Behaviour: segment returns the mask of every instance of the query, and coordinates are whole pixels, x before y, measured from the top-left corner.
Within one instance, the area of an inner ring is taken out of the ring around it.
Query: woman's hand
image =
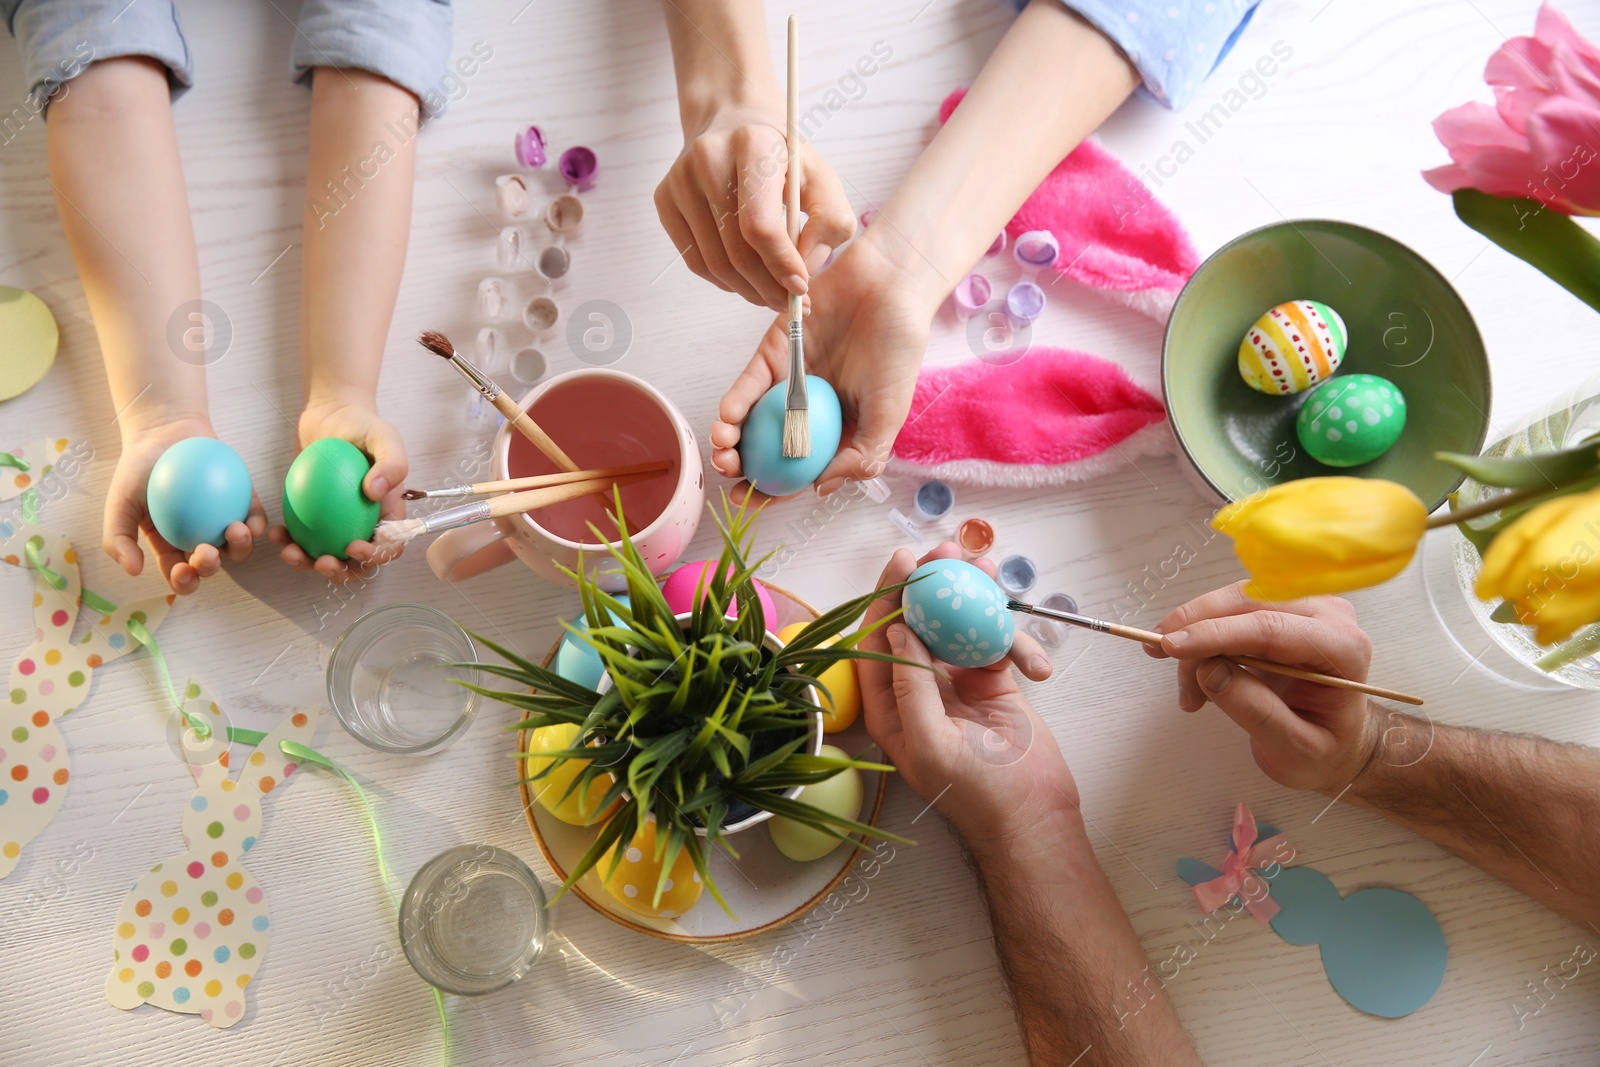
[[[922,272],[906,272],[881,251],[872,228],[850,245],[811,285],[812,312],[805,320],[804,335],[808,372],[826,378],[838,392],[843,408],[846,432],[839,451],[817,480],[817,491],[826,494],[841,488],[847,480],[867,480],[881,473],[908,413],[929,336],[932,319],[944,294],[921,282]],[[762,338],[755,355],[721,401],[718,420],[712,427],[713,465],[728,478],[742,476],[738,447],[742,424],[753,406],[773,385],[787,378],[788,350],[786,319],[780,317]],[[742,500],[746,485],[734,494]]]
[[[811,274],[819,269],[832,251],[855,232],[855,218],[836,175],[809,144],[802,146],[800,201],[807,218],[797,245],[789,239],[784,211],[787,162],[784,110],[734,106],[719,111],[686,139],[686,146],[656,190],[655,201],[660,220],[691,271],[724,289],[783,314],[789,294],[806,295]]]

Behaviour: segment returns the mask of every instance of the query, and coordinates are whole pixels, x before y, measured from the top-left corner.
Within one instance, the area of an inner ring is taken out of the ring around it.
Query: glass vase
[[[1447,632],[1471,661],[1519,687],[1539,689],[1579,688],[1600,690],[1600,624],[1588,625],[1557,646],[1545,647],[1534,642],[1533,628],[1505,619],[1499,604],[1481,602],[1473,590],[1483,563],[1477,549],[1456,526],[1430,534],[1423,544],[1423,572],[1434,610]],[[1572,447],[1600,435],[1600,376],[1580,384],[1527,417],[1513,430],[1484,450],[1484,457],[1516,456]],[[1458,492],[1457,506],[1467,507],[1500,490],[1466,478]],[[1492,516],[1477,521],[1491,522]]]

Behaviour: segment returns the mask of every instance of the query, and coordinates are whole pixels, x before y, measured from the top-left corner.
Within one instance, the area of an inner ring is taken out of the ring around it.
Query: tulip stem
[[[1427,529],[1436,529],[1456,524],[1541,499],[1546,496],[1554,496],[1566,491],[1568,486],[1555,487],[1540,486],[1515,490],[1489,498],[1459,509],[1453,508],[1429,517],[1426,524]]]

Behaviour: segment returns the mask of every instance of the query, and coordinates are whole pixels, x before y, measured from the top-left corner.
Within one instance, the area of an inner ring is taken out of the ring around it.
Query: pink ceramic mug
[[[621,487],[624,513],[632,539],[652,572],[658,574],[676,562],[693,538],[705,506],[704,475],[698,445],[689,423],[661,393],[636,376],[596,367],[568,372],[540,384],[522,399],[521,405],[582,469],[657,461],[670,463],[665,473]],[[614,560],[588,524],[613,533],[615,528],[597,497],[590,496],[529,512],[446,531],[431,544],[426,555],[436,575],[447,582],[472,577],[516,558],[553,583],[574,584],[558,567],[578,568],[580,562],[610,592],[625,587]],[[492,477],[497,480],[553,473],[558,468],[508,424],[500,428],[491,447]]]

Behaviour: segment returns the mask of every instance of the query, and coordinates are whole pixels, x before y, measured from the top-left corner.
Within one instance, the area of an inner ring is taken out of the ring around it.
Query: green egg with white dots
[[[1357,373],[1337,376],[1322,383],[1309,393],[1299,411],[1296,424],[1299,441],[1307,454],[1313,459],[1328,466],[1346,468],[1371,462],[1386,453],[1402,435],[1406,420],[1406,401],[1398,387],[1381,376]]]

